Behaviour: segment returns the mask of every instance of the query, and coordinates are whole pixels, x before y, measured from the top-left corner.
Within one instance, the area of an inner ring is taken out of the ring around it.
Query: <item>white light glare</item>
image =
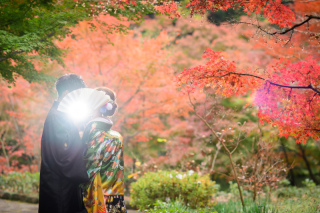
[[[68,113],[71,118],[72,119],[78,122],[83,121],[89,116],[90,112],[89,113],[89,108],[85,102],[79,101],[72,104],[68,107]]]

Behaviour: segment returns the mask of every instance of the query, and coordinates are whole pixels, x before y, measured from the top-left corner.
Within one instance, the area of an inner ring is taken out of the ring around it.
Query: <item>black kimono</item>
[[[82,144],[77,127],[68,119],[67,115],[56,110],[60,102],[54,102],[45,122],[41,142],[41,160],[40,181],[39,204],[39,213],[70,213],[81,212],[84,208],[81,192],[79,188],[79,184],[89,181],[83,156],[85,148],[84,144]]]

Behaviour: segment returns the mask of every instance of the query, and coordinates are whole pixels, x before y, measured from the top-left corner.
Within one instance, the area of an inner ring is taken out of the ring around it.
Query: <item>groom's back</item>
[[[81,194],[78,185],[89,180],[86,171],[83,159],[83,155],[84,147],[81,143],[80,137],[76,126],[68,120],[66,115],[56,110],[59,102],[55,102],[48,115],[45,122],[41,142],[41,159],[40,182],[39,205],[39,213],[71,213],[79,211],[83,208]]]
[[[74,213],[83,209],[82,196],[78,184],[89,181],[83,158],[84,147],[81,142],[78,130],[74,124],[69,120],[67,115],[57,110],[59,102],[55,101],[46,119],[44,126],[41,142],[41,162],[40,179],[39,202],[39,213]],[[56,89],[58,93],[58,100],[61,101],[66,94],[80,88],[85,88],[86,86],[81,77],[75,74],[65,74],[56,81]]]

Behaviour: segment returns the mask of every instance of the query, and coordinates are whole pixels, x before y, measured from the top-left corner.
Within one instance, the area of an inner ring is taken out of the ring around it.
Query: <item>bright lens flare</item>
[[[89,88],[82,88],[73,91],[67,94],[61,101],[57,109],[59,111],[65,113],[75,122],[86,122],[86,118],[87,120],[95,111],[96,110],[103,105],[109,101],[110,101],[110,97],[106,95],[105,94],[104,92]]]
[[[85,102],[80,101],[72,104],[68,107],[68,114],[72,120],[76,121],[77,122],[84,121],[89,115],[89,108]]]

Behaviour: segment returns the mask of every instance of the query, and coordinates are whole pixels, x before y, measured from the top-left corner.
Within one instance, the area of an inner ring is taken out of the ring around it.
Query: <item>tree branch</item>
[[[277,34],[279,35],[283,35],[291,31],[293,32],[295,29],[307,23],[311,20],[314,19],[319,19],[320,21],[320,16],[308,15],[306,15],[307,19],[299,23],[294,25],[290,28],[281,32],[282,31],[278,31],[270,32],[264,29],[260,26],[256,24],[247,22],[233,22],[235,23],[242,24],[246,24],[251,25],[256,27],[260,30],[269,35],[273,35],[272,36]]]
[[[221,76],[214,76],[204,77],[207,78],[219,78],[224,77],[230,75],[247,76],[248,76],[262,80],[266,81],[267,82],[272,85],[280,87],[295,89],[310,89],[319,94],[320,94],[320,91],[313,87],[311,84],[307,86],[294,86],[279,84],[266,79],[262,77],[251,74],[241,73],[232,72],[225,70],[219,70],[222,71],[228,72],[228,73]]]
[[[309,86],[292,86],[279,84],[272,82],[268,80],[265,81],[269,83],[272,85],[274,85],[280,87],[295,89],[310,89],[319,94],[320,94],[320,91],[315,88],[310,84]]]
[[[308,18],[300,23],[294,25],[290,28],[284,31],[280,32],[276,31],[272,33],[267,33],[270,35],[280,34],[281,35],[285,34],[291,31],[294,31],[294,29],[299,27],[305,24],[306,23],[307,23],[312,19],[319,19],[320,21],[320,16],[306,15],[307,18],[308,16]]]

